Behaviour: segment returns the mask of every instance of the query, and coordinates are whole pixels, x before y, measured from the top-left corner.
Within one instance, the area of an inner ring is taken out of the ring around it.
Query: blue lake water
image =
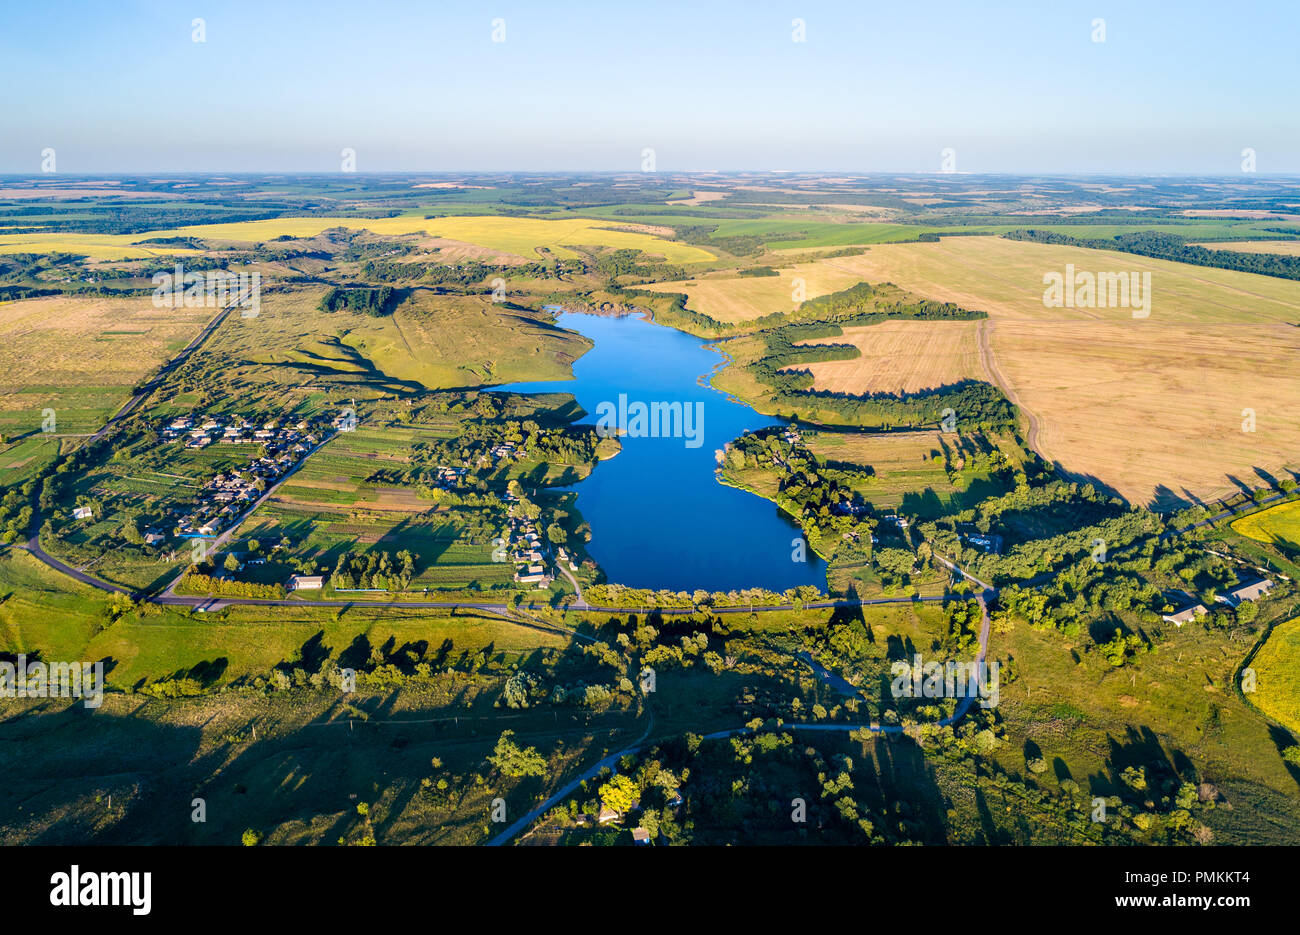
[[[679,437],[622,437],[623,452],[598,464],[589,478],[573,485],[578,508],[593,530],[588,549],[612,582],[653,589],[728,591],[756,586],[778,591],[801,585],[825,586],[826,564],[805,547],[806,561],[794,560],[800,529],[769,500],[717,482],[715,452],[745,431],[779,423],[707,386],[707,377],[724,359],[700,339],[635,317],[609,317],[559,312],[559,325],[593,339],[594,347],[573,363],[575,380],[509,384],[494,389],[525,393],[568,392],[588,414],[582,424],[594,424],[624,396],[627,410],[634,418],[637,403],[681,403],[702,416],[698,424],[678,420]]]

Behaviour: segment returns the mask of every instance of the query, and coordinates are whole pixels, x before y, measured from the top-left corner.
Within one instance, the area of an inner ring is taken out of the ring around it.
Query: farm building
[[[1180,627],[1184,624],[1192,621],[1208,612],[1207,608],[1185,592],[1179,591],[1171,591],[1165,595],[1172,606],[1177,609],[1161,616],[1165,621],[1171,622]]]
[[[288,591],[305,590],[318,590],[323,588],[324,576],[315,576],[295,575],[290,577],[286,586]]]
[[[1269,579],[1261,579],[1251,582],[1240,583],[1215,599],[1232,607],[1236,607],[1243,601],[1252,601],[1256,600],[1268,592],[1273,586],[1273,581]]]

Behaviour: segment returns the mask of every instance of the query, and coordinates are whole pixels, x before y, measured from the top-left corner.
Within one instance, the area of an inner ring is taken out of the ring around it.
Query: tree
[[[622,774],[615,774],[610,780],[599,787],[598,794],[603,804],[607,807],[621,815],[631,809],[639,799],[637,786],[630,778]]]
[[[499,738],[493,753],[487,757],[488,762],[504,775],[511,778],[540,777],[545,775],[547,766],[546,759],[533,747],[522,748],[513,740],[514,732],[506,729]]]
[[[227,572],[233,573],[239,570],[239,563],[234,554],[232,553],[228,553],[224,563],[224,567]]]

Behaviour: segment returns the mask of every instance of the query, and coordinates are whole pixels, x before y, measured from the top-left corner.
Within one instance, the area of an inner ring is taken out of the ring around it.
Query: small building
[[[1224,595],[1220,595],[1215,599],[1232,607],[1237,607],[1242,601],[1253,601],[1258,599],[1268,592],[1273,586],[1273,580],[1265,578],[1251,582],[1241,583],[1229,590]]]
[[[631,830],[634,845],[650,845],[650,834],[648,829],[639,826]]]
[[[145,544],[151,546],[160,544],[165,541],[165,536],[157,533],[146,533],[144,537]]]
[[[93,518],[93,511],[91,507],[85,506],[74,508],[73,513],[74,518],[80,520],[90,519]]]
[[[287,591],[308,590],[318,590],[323,588],[324,579],[323,576],[315,576],[295,575],[290,577],[287,583]]]
[[[606,824],[620,819],[620,814],[607,806],[602,805],[597,817],[598,824]]]
[[[989,554],[1000,554],[1003,541],[1001,535],[987,535],[975,534],[967,536],[967,541],[973,546]]]
[[[1179,627],[1208,612],[1207,608],[1200,603],[1196,603],[1173,612],[1161,616],[1163,620],[1173,623]]]

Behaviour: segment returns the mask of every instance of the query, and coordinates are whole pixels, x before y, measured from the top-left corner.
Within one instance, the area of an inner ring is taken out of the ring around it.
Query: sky
[[[54,149],[59,173],[340,171],[345,148],[354,151],[356,171],[636,171],[649,148],[659,171],[773,171],[938,172],[947,148],[958,172],[1234,175],[1249,147],[1261,174],[1300,173],[1300,108],[1295,95],[1300,2],[975,1],[915,0],[828,2],[470,2],[249,2],[120,0],[112,2],[0,4],[0,173],[38,174],[45,149]]]

